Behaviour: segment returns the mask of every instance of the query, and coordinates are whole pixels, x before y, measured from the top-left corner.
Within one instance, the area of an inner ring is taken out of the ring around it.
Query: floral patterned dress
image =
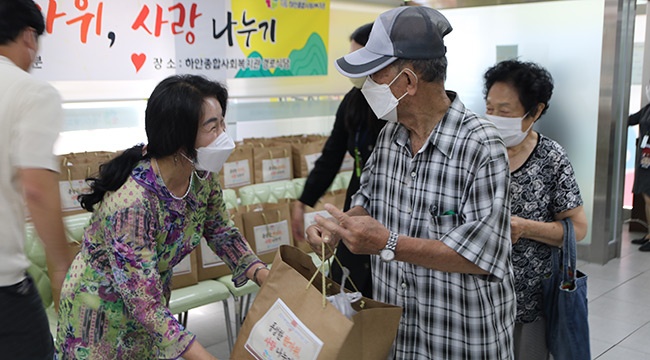
[[[149,160],[143,160],[138,164],[122,187],[114,192],[106,193],[103,200],[96,209],[85,232],[83,245],[66,276],[61,295],[58,327],[55,345],[58,359],[176,359],[194,342],[195,336],[182,327],[166,306],[169,298],[172,268],[194,249],[204,236],[211,248],[232,269],[234,285],[241,286],[248,280],[245,276],[246,269],[260,262],[238,230],[227,225],[229,220],[222,197],[218,177],[210,175],[203,181],[195,175],[191,191],[184,200],[174,199],[153,170]]]
[[[558,143],[549,138],[539,134],[538,144],[524,164],[511,173],[511,214],[525,219],[547,222],[553,221],[556,214],[579,207],[583,202],[573,169],[565,151]],[[534,322],[542,317],[542,290],[541,283],[542,277],[551,271],[551,246],[530,239],[522,238],[512,247],[512,257],[517,305],[516,322],[523,323]]]

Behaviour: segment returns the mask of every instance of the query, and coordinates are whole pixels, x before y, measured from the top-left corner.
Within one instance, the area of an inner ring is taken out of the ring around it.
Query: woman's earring
[[[174,159],[174,164],[177,165],[178,161],[178,153],[174,154],[173,161]]]

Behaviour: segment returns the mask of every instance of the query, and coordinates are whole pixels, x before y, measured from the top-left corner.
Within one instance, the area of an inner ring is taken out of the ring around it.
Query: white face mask
[[[522,117],[504,117],[487,114],[484,116],[490,121],[494,123],[502,138],[505,144],[508,148],[518,145],[524,140],[533,126],[534,122],[533,122],[526,131],[521,132],[522,122],[526,115]]]
[[[214,173],[218,173],[235,147],[235,144],[232,138],[225,132],[223,132],[211,143],[205,147],[200,147],[196,149],[197,153],[197,157],[195,163],[195,168],[198,170],[208,171]]]
[[[409,71],[417,78],[417,76],[409,69],[402,69],[389,84],[377,84],[369,75],[366,79],[361,90],[369,105],[379,120],[382,119],[396,123],[398,122],[396,108],[400,100],[408,94],[407,92],[398,99],[392,93],[389,86],[405,71]]]

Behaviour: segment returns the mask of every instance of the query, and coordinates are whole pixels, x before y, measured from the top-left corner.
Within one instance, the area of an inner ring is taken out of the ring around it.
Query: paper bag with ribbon
[[[324,204],[329,203],[335,206],[339,209],[343,209],[345,202],[347,191],[347,189],[340,189],[333,191],[329,191],[324,194],[313,207],[305,206],[303,217],[303,222],[305,231],[310,225],[316,224],[315,216],[318,215],[328,218],[332,217],[324,208]],[[295,241],[294,245],[308,253],[312,251],[306,241]]]
[[[228,188],[233,189],[237,189],[243,186],[253,184],[254,179],[253,166],[253,148],[252,144],[237,144],[235,148],[224,164],[219,174],[221,183],[224,189]]]
[[[387,358],[396,334],[403,308],[376,301],[364,297],[351,305],[356,312],[350,319],[323,297],[340,293],[340,286],[320,272],[313,263],[311,257],[299,249],[291,246],[281,246],[272,265],[271,271],[261,289],[256,296],[239,333],[231,358],[236,359],[353,359],[370,360]]]
[[[271,203],[258,204],[252,205],[248,211],[242,213],[242,217],[244,228],[244,235],[248,241],[251,247],[261,260],[267,263],[273,261],[277,249],[282,245],[292,245],[293,243],[291,228],[291,222],[289,202],[283,202],[275,204]]]
[[[292,165],[292,154],[291,145],[287,143],[257,143],[253,150],[255,183],[259,183],[286,180],[290,180],[293,178]]]
[[[307,177],[309,173],[314,167],[316,162],[321,155],[323,147],[325,143],[326,139],[321,139],[317,140],[307,140],[299,142],[291,142],[294,172],[294,177],[296,178]]]
[[[98,175],[100,165],[111,160],[115,153],[109,152],[101,152],[72,153],[58,156],[61,165],[60,170],[59,185],[62,207],[62,211],[67,215],[87,212],[81,208],[77,198],[80,195],[89,192],[90,188],[85,179]]]
[[[173,269],[173,273],[170,286],[171,290],[185,287],[196,284],[198,283],[197,252],[193,251],[176,265]]]
[[[221,258],[215,254],[209,246],[204,238],[202,238],[200,244],[196,249],[198,264],[198,281],[213,279],[216,279],[222,276],[230,274],[231,270]],[[230,218],[229,225],[237,228],[241,231],[243,231],[242,212],[243,207],[229,209],[229,214]]]

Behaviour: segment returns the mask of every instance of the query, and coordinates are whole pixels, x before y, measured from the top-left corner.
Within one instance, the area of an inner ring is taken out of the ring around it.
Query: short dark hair
[[[552,95],[554,86],[551,74],[544,67],[532,62],[524,62],[517,60],[507,60],[498,63],[492,67],[488,69],[484,75],[484,96],[487,100],[487,95],[491,87],[497,82],[501,82],[509,84],[515,88],[518,94],[519,100],[528,114],[533,109],[540,103],[545,105],[540,116],[546,112],[549,107],[549,102]]]
[[[5,45],[16,40],[20,33],[27,28],[33,28],[39,36],[42,35],[45,29],[45,22],[41,12],[33,0],[0,0],[0,45]]]
[[[363,46],[366,46],[367,42],[368,42],[369,36],[373,26],[373,23],[370,23],[363,25],[356,29],[350,36],[350,41],[354,41],[359,44]]]
[[[200,119],[203,115],[203,106],[205,98],[212,97],[217,99],[225,116],[228,94],[227,89],[219,83],[208,79],[202,76],[185,74],[168,77],[157,85],[149,98],[145,114],[145,128],[148,140],[147,152],[154,158],[162,157],[174,154],[180,149],[190,158],[196,157],[195,143]]]
[[[404,68],[408,65],[410,65],[416,73],[419,79],[420,80],[428,82],[444,82],[446,78],[446,74],[448,62],[446,56],[433,59],[398,59],[391,64],[393,66],[400,70]]]

